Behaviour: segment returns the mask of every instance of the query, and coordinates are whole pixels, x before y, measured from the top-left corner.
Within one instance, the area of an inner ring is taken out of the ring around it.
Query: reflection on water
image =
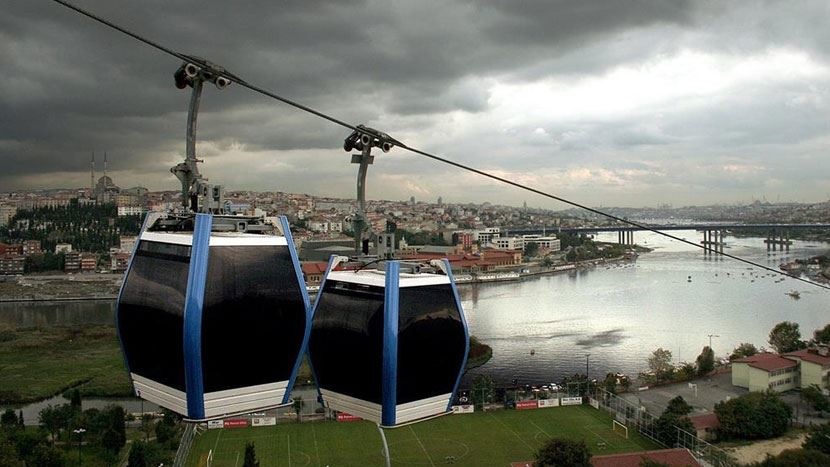
[[[790,320],[799,323],[804,338],[830,321],[826,310],[830,295],[826,291],[727,259],[706,258],[700,250],[651,233],[637,233],[634,240],[655,249],[632,263],[609,264],[552,276],[542,276],[519,282],[461,285],[459,289],[471,333],[493,348],[492,360],[465,377],[462,385],[468,387],[475,373],[489,373],[504,385],[515,377],[524,383],[560,381],[566,375],[586,372],[586,359],[591,377],[602,377],[608,372],[622,371],[633,375],[645,367],[646,357],[659,346],[672,351],[675,361],[693,361],[708,342],[708,334],[719,334],[712,343],[717,356],[725,356],[741,342],[750,342],[759,347],[766,346],[769,330],[779,321]],[[104,301],[0,303],[0,325],[29,326],[112,324],[114,301]],[[768,254],[763,239],[726,237],[729,253],[777,268],[781,263],[825,253],[828,244],[796,241],[790,251]],[[674,234],[694,241],[700,233],[689,231]],[[800,299],[795,301],[787,294],[798,290]],[[610,234],[600,240],[616,241],[616,234]]]
[[[830,321],[826,308],[830,294],[826,291],[727,259],[706,258],[701,251],[651,233],[637,233],[634,240],[655,249],[632,263],[602,265],[589,269],[513,283],[466,285],[459,288],[471,333],[493,348],[493,360],[465,376],[462,386],[469,386],[473,375],[486,372],[505,385],[515,377],[522,383],[558,382],[566,375],[586,372],[586,354],[591,377],[602,377],[611,370],[635,374],[646,366],[646,358],[655,348],[662,347],[672,351],[675,361],[693,361],[708,342],[708,334],[719,334],[712,343],[717,356],[725,356],[741,342],[751,342],[758,346],[767,346],[768,331],[779,321],[790,320],[798,322],[805,337]],[[796,241],[790,251],[767,254],[763,239],[726,237],[729,253],[776,268],[784,262],[820,254],[827,250],[827,244]],[[690,231],[676,233],[691,241],[701,234]],[[795,301],[786,293],[798,290],[802,299]],[[616,241],[616,234],[611,234],[603,241]]]

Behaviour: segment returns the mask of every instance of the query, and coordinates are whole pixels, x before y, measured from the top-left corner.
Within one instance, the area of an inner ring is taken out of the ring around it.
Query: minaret
[[[91,160],[90,187],[91,191],[90,193],[90,197],[94,197],[95,183],[95,163],[94,150],[91,155]]]
[[[107,157],[107,153],[105,150],[104,157],[104,170],[103,174],[105,178],[107,175],[107,164],[108,166]],[[106,178],[105,179],[106,181]]]

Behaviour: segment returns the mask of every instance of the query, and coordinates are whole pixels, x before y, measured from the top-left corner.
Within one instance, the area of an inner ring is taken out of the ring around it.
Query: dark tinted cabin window
[[[446,285],[400,288],[399,311],[397,403],[401,404],[448,393],[453,390],[460,371],[466,345],[463,325],[451,286]]]
[[[132,262],[132,266],[126,279],[118,310],[119,329],[131,372],[185,392],[183,346],[183,314],[190,255],[190,246],[141,241]]]
[[[271,246],[215,246],[210,248],[202,330],[202,358],[205,392],[211,392],[288,380],[301,348],[306,326],[306,311],[296,273],[287,247]]]
[[[309,351],[312,356],[315,371],[320,387],[342,394],[375,403],[381,403],[384,289],[380,287],[374,287],[328,280],[320,294],[313,325]]]

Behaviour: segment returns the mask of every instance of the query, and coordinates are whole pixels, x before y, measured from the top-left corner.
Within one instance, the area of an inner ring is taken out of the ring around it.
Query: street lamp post
[[[589,361],[590,353],[586,353],[586,381],[588,380],[589,376]]]
[[[714,334],[708,334],[709,342],[709,348],[712,349],[712,338],[715,337],[719,338],[721,336]]]
[[[82,440],[83,434],[87,431],[83,428],[78,428],[73,430],[73,434],[74,433],[78,435],[78,464],[80,467],[81,463],[81,450]]]

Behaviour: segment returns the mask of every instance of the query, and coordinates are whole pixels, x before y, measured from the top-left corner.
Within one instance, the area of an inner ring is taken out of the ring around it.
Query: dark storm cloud
[[[648,1],[582,2],[558,1],[248,1],[244,2],[79,0],[79,5],[182,52],[209,58],[249,81],[355,123],[364,122],[411,138],[407,141],[489,167],[516,171],[561,168],[564,172],[581,163],[613,171],[646,172],[618,166],[621,160],[654,168],[657,151],[689,158],[684,148],[705,154],[716,144],[722,153],[751,144],[801,144],[827,132],[826,81],[806,97],[798,82],[791,89],[760,86],[726,102],[658,110],[666,115],[657,121],[645,111],[610,118],[578,115],[571,119],[538,119],[514,126],[512,116],[495,113],[491,91],[495,83],[530,83],[553,78],[568,83],[603,75],[618,66],[635,66],[692,49],[740,56],[777,48],[801,50],[815,60],[827,62],[830,40],[827,2],[736,2]],[[124,176],[165,169],[182,151],[188,92],[174,89],[171,76],[177,61],[46,0],[7,4],[0,21],[0,159],[4,163],[0,187],[24,187],[28,176],[47,173],[61,174],[87,171],[89,152],[108,150]],[[310,181],[315,163],[340,156],[344,130],[235,86],[221,92],[209,87],[204,94],[199,129],[200,148],[215,158],[239,148],[259,156],[248,163],[270,161],[284,152],[283,169],[300,192]],[[399,164],[378,165],[375,169],[391,177],[417,173],[427,178],[437,167],[401,155]],[[228,178],[258,187],[275,174],[239,167],[224,159]],[[352,167],[320,171],[332,180],[351,174]],[[804,154],[815,154],[814,147],[803,147]],[[159,187],[151,177],[140,182]]]

